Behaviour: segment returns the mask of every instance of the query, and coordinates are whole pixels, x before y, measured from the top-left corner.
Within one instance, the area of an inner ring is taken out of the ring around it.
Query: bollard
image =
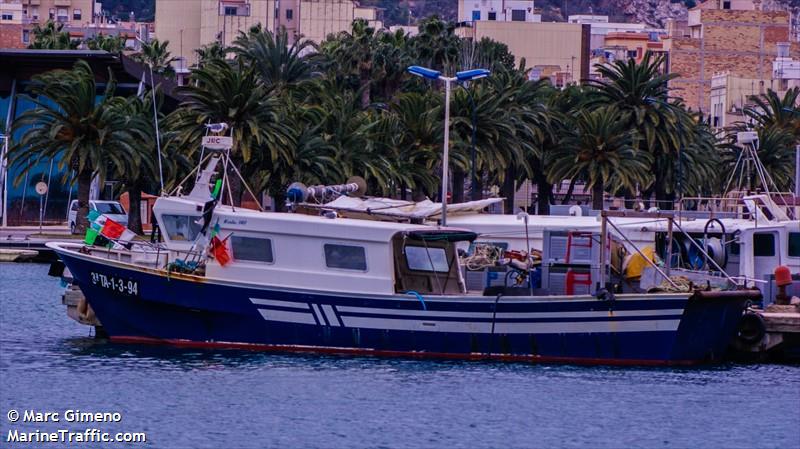
[[[789,305],[789,298],[786,293],[786,289],[792,282],[791,273],[788,267],[784,266],[779,266],[775,269],[774,273],[778,290],[776,297],[776,305]]]

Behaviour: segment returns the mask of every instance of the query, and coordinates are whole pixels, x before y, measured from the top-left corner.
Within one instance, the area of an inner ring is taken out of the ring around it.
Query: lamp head
[[[456,73],[456,79],[461,82],[474,80],[487,77],[492,73],[487,69],[472,69],[470,70],[462,71]]]
[[[411,66],[406,70],[411,74],[425,78],[435,80],[440,78],[441,72],[427,68],[419,66]]]

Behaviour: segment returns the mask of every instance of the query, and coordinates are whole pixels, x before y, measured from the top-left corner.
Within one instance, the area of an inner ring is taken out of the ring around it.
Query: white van
[[[121,224],[127,227],[128,221],[127,213],[121,204],[117,201],[89,200],[89,206],[90,210],[95,210],[105,215],[112,220]],[[67,216],[70,232],[74,233],[77,220],[78,204],[78,200],[73,200],[70,205]]]

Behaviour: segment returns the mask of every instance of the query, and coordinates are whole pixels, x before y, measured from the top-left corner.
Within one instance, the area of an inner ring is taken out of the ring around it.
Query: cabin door
[[[756,279],[764,279],[772,274],[777,266],[781,265],[780,239],[780,235],[777,230],[765,231],[755,231],[752,238],[753,270],[753,274]]]

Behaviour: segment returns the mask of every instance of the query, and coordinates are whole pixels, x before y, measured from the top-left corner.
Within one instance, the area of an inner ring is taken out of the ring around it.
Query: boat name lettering
[[[243,225],[247,224],[247,220],[245,219],[237,219],[239,220],[233,219],[229,219],[225,218],[227,219],[223,219],[223,224],[234,224]]]
[[[138,296],[139,292],[138,281],[129,279],[125,279],[95,272],[90,272],[91,283],[96,286],[100,287],[129,296]]]

